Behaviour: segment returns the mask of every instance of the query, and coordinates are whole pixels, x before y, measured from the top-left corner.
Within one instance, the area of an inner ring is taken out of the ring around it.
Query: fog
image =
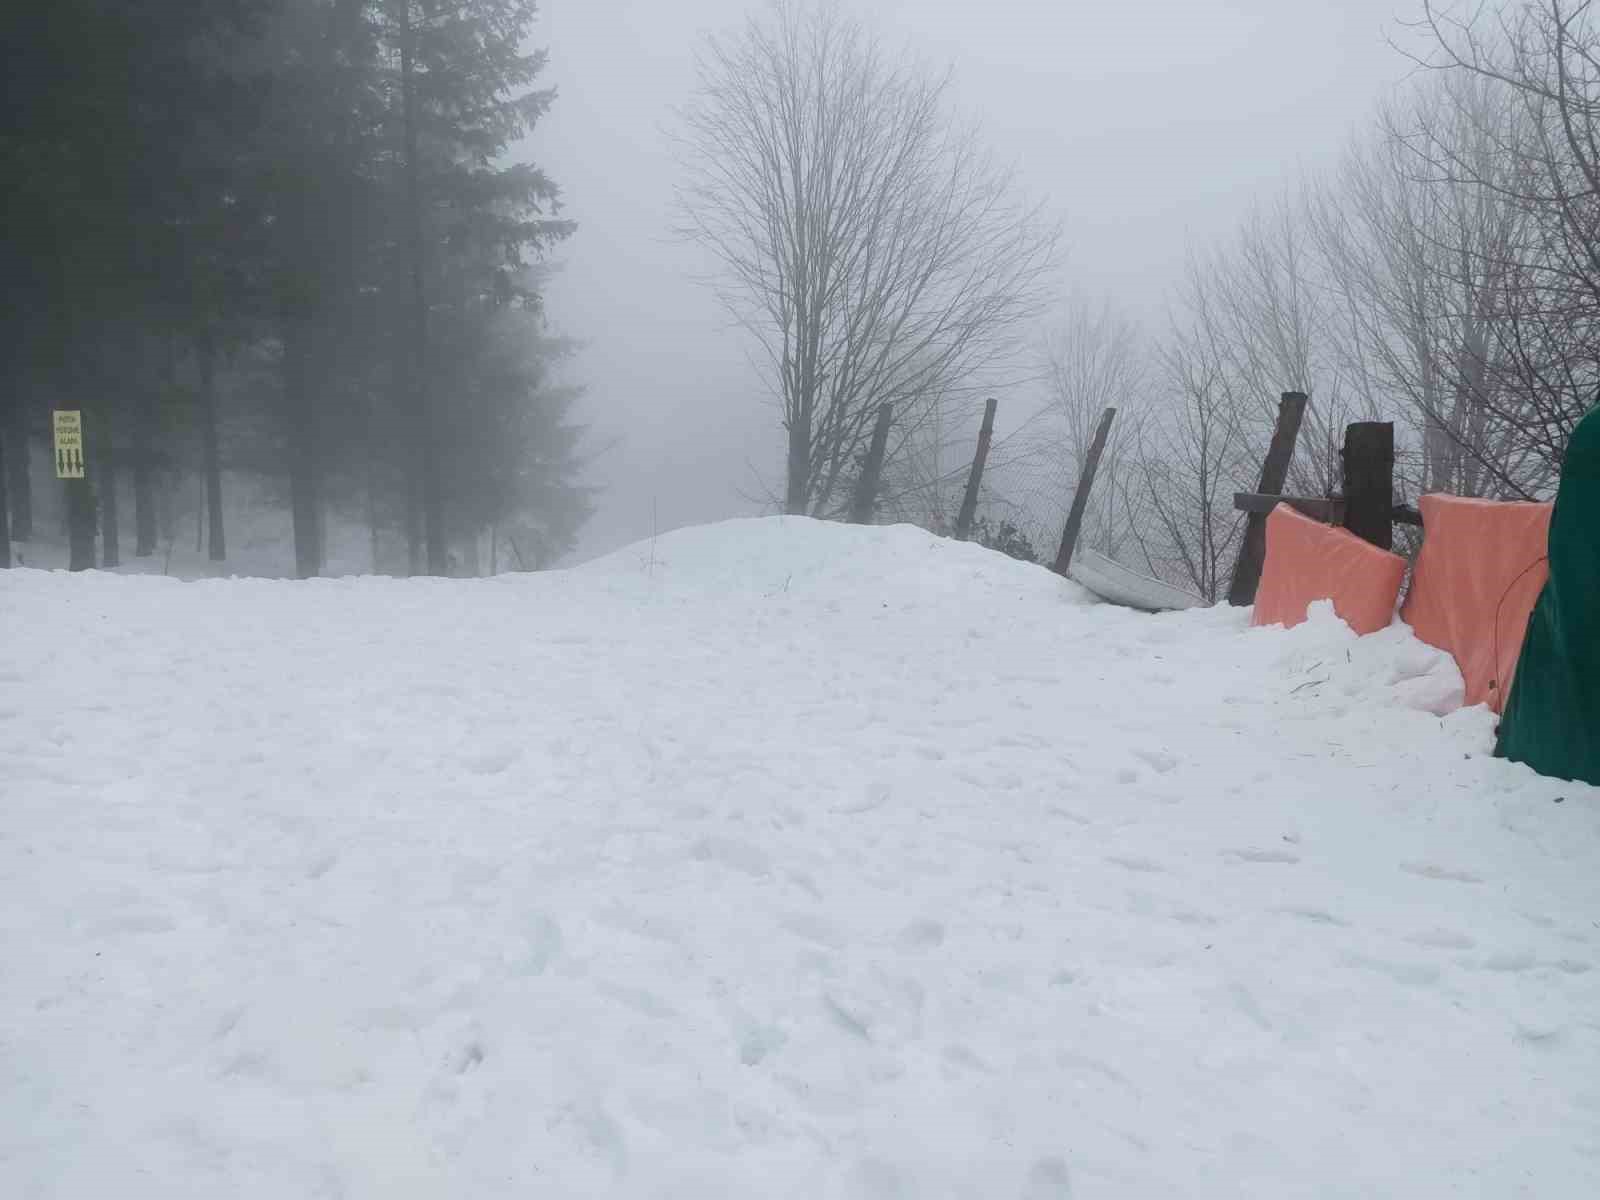
[[[1415,70],[1401,52],[1416,8],[1403,0],[1352,0],[1334,5],[1268,0],[1156,0],[1142,5],[998,0],[979,6],[953,0],[854,1],[851,7],[891,44],[903,43],[932,63],[953,68],[959,107],[980,122],[988,145],[1016,166],[1028,192],[1047,199],[1064,224],[1062,291],[1109,297],[1147,326],[1159,327],[1188,248],[1225,237],[1252,205],[1334,160],[1388,90]],[[694,50],[707,32],[736,26],[752,6],[742,0],[547,0],[540,32],[560,98],[526,149],[556,177],[580,232],[558,252],[561,269],[548,291],[548,311],[556,326],[587,343],[576,370],[589,389],[584,417],[605,449],[589,472],[605,491],[573,557],[582,558],[685,524],[764,511],[760,497],[782,480],[779,412],[746,357],[745,343],[697,277],[708,269],[698,252],[669,236],[675,171],[672,111],[694,87]],[[1002,397],[1001,428],[1023,408],[1026,397]]]

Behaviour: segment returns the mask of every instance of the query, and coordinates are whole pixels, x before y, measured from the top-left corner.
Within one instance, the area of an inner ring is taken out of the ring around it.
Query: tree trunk
[[[209,536],[208,556],[211,561],[225,561],[226,545],[222,500],[220,452],[215,374],[216,344],[209,329],[198,336],[196,347],[199,369],[200,394],[199,401],[204,463],[207,521]]]
[[[406,473],[406,505],[408,572],[412,575],[423,574],[424,558],[419,475],[421,468],[416,440],[412,439],[408,455],[409,469]]]
[[[444,534],[439,449],[429,382],[428,326],[418,124],[414,62],[414,31],[411,18],[411,0],[397,0],[400,50],[408,233],[410,256],[411,360],[412,434],[416,448],[414,458],[420,477],[420,505],[428,574],[448,574],[448,550]]]
[[[146,335],[136,334],[133,341],[134,399],[132,431],[133,465],[133,483],[135,510],[136,557],[146,557],[155,553],[157,539],[153,481],[154,467],[153,459],[157,430],[159,377],[155,369],[149,339]]]
[[[850,520],[853,524],[871,524],[875,511],[888,436],[893,417],[893,404],[885,401],[879,408],[872,438],[851,505]]]
[[[70,547],[69,570],[76,572],[93,569],[95,565],[95,539],[96,505],[92,486],[87,479],[69,479],[64,482],[66,497],[66,517]]]
[[[370,460],[366,485],[366,514],[369,537],[369,569],[372,574],[379,574],[380,552],[380,535],[376,504],[376,494]]]
[[[11,380],[9,429],[2,434],[10,454],[8,469],[11,539],[18,542],[29,541],[32,536],[31,473],[31,395],[20,379]]]
[[[811,423],[808,415],[800,415],[790,422],[788,433],[788,444],[785,513],[792,516],[802,516],[808,513],[811,466]]]
[[[320,477],[311,392],[310,335],[309,320],[298,314],[287,318],[284,333],[284,396],[290,460],[291,505],[297,577],[304,579],[317,576],[320,558],[317,535],[320,500]]]
[[[8,474],[6,468],[6,458],[11,441],[4,422],[0,420],[0,569],[10,568],[12,564],[11,555],[11,526],[8,501]]]
[[[97,448],[96,463],[98,468],[96,484],[100,504],[101,566],[109,570],[120,566],[119,512],[116,469],[107,406],[102,405],[97,415],[99,419],[95,423],[101,428],[96,435]]]

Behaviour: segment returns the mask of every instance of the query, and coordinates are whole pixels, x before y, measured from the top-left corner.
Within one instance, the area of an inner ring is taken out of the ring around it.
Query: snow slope
[[[0,1195],[32,1198],[777,1197],[1594,1197],[1600,1187],[1600,794],[1490,759],[1486,711],[1448,712],[1461,685],[1452,663],[1399,628],[1359,641],[1326,612],[1294,631],[1254,630],[1229,610],[1148,616],[1102,606],[1044,571],[904,528],[862,530],[777,519],[686,530],[575,571],[480,581],[207,581],[0,571]]]

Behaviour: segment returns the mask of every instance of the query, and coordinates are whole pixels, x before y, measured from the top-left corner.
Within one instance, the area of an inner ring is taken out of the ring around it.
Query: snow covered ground
[[[688,530],[573,571],[478,581],[209,581],[0,571],[0,1195],[22,1198],[783,1197],[1591,1197],[1600,1194],[1600,794],[1490,759],[1491,716],[1449,710],[1461,684],[1452,664],[1399,628],[1359,641],[1327,613],[1294,631],[1250,630],[1236,611],[1146,616],[1104,607],[1044,571],[904,528],[861,530],[773,519]]]

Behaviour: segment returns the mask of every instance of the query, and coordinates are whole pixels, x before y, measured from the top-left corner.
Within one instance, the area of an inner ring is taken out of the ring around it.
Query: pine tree
[[[538,10],[531,0],[387,0],[388,32],[396,75],[390,83],[391,144],[398,145],[400,256],[406,299],[397,322],[399,377],[404,383],[410,442],[407,501],[408,533],[413,571],[424,557],[430,574],[446,570],[447,505],[464,487],[454,475],[447,481],[441,450],[447,426],[463,419],[444,410],[444,397],[461,395],[460,386],[446,387],[444,336],[461,337],[474,320],[501,308],[539,305],[529,261],[572,232],[571,223],[557,219],[558,189],[536,166],[503,163],[508,150],[547,112],[554,93],[532,87],[547,63],[544,53],[523,51]]]

